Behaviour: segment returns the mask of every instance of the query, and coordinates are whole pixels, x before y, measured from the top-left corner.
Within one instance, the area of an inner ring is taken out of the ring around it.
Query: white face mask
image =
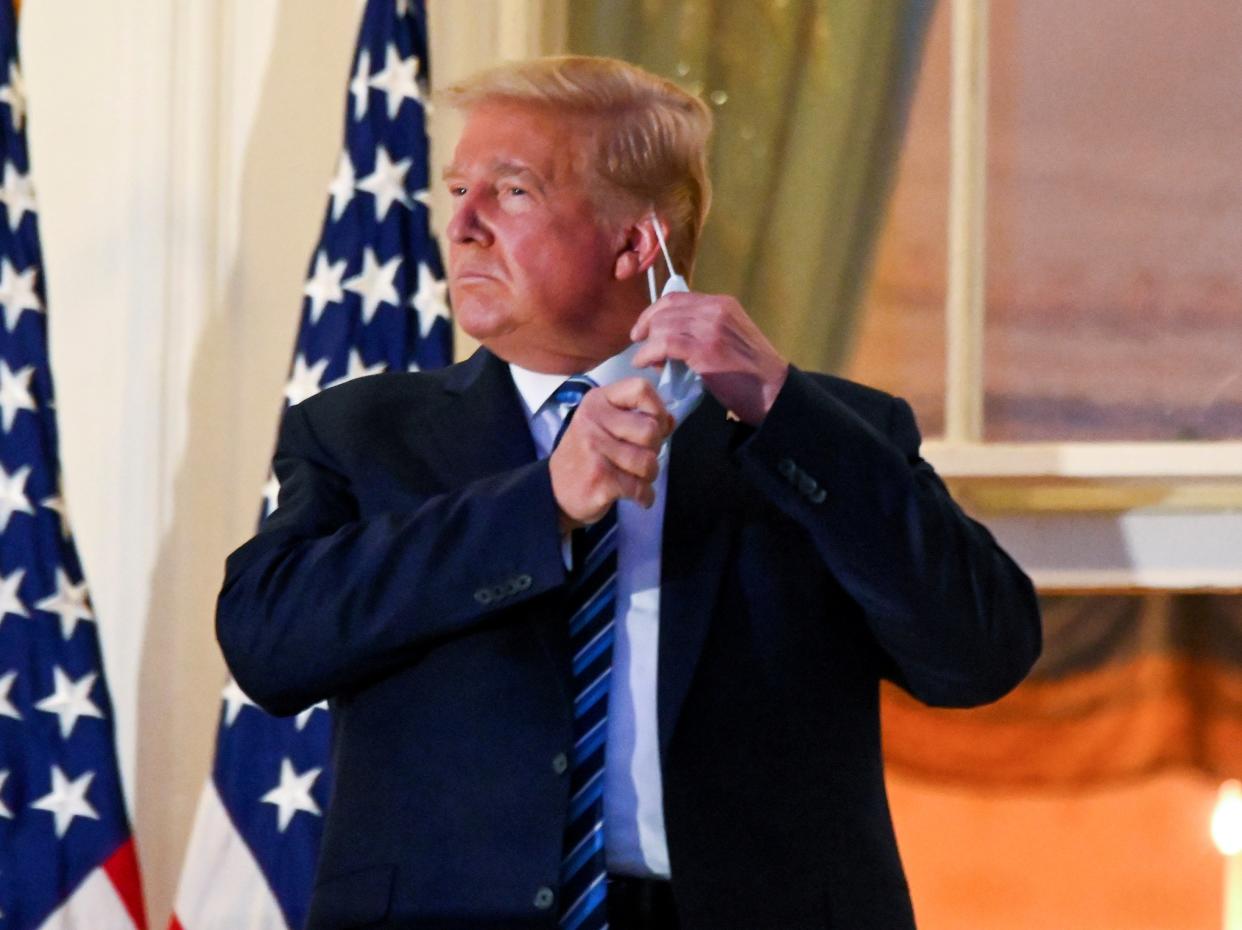
[[[679,426],[697,407],[703,396],[702,378],[682,361],[669,359],[665,364],[657,385],[658,394]],[[652,213],[653,224],[668,271],[669,277],[659,296],[663,297],[669,293],[690,292],[686,280],[675,272],[659,219]],[[647,274],[652,304],[657,300],[654,268],[649,266]],[[659,453],[662,460],[669,454],[667,441]]]

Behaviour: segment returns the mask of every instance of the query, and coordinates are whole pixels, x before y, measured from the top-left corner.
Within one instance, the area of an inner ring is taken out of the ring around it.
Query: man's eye
[[[517,186],[511,186],[507,188],[507,193],[512,196],[524,196],[527,192],[525,189]]]
[[[465,195],[466,191],[466,187],[462,185],[449,185],[449,192],[452,197],[460,197]]]

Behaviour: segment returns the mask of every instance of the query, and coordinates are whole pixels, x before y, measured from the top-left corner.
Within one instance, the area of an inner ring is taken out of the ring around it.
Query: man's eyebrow
[[[534,181],[538,186],[542,187],[543,181],[539,174],[528,166],[517,162],[498,160],[487,165],[487,173],[496,176],[504,176],[519,175]],[[462,176],[465,172],[461,165],[451,164],[443,168],[442,175],[443,180]]]
[[[499,161],[492,165],[493,172],[499,175],[523,175],[538,179],[539,177],[535,171],[529,167],[520,163],[514,162]]]

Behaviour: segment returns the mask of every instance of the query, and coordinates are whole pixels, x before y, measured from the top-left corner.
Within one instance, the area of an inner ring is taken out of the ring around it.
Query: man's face
[[[592,195],[589,161],[593,150],[590,130],[581,120],[538,106],[494,101],[472,109],[445,178],[455,209],[448,226],[450,289],[454,314],[465,331],[507,360],[542,371],[581,371],[624,347],[635,313],[615,309],[615,260],[626,244],[620,224],[605,222]]]

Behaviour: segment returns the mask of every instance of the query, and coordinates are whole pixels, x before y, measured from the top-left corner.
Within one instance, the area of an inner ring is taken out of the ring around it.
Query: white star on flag
[[[36,608],[59,616],[64,640],[70,640],[79,621],[95,621],[91,608],[87,604],[87,586],[85,581],[76,585],[72,584],[63,568],[57,567],[56,572],[57,591],[35,604]]]
[[[11,670],[0,678],[0,715],[18,720],[22,719],[21,714],[12,703],[9,694],[18,674],[16,670]]]
[[[53,495],[40,501],[40,506],[52,511],[57,515],[60,526],[62,538],[67,539],[71,536],[67,516],[67,511],[63,499],[58,495]]]
[[[412,203],[405,187],[405,177],[412,164],[412,159],[406,158],[394,164],[384,146],[377,147],[374,172],[356,183],[357,189],[372,194],[375,198],[376,221],[381,223],[394,203],[399,203],[407,209],[412,209]]]
[[[9,106],[14,128],[20,132],[23,126],[26,102],[24,84],[20,71],[15,61],[11,61],[9,65],[9,74],[7,83],[0,90],[0,101]]]
[[[6,206],[11,229],[15,232],[26,212],[35,213],[37,205],[33,186],[28,174],[22,174],[11,161],[5,164],[3,181],[0,185],[0,199]]]
[[[357,294],[362,298],[362,317],[364,323],[369,323],[373,318],[380,304],[384,303],[397,307],[399,299],[394,283],[396,274],[402,258],[398,254],[381,266],[373,249],[368,246],[364,252],[362,272],[344,283],[345,289]]]
[[[414,55],[402,60],[395,44],[389,42],[385,54],[385,68],[370,79],[369,86],[384,91],[387,97],[388,119],[393,120],[399,111],[402,103],[405,99],[421,100],[421,95],[417,80],[420,62]]]
[[[303,730],[313,713],[317,710],[321,710],[326,712],[328,708],[326,700],[312,705],[296,715],[295,721],[295,725],[298,731]]]
[[[290,406],[294,406],[315,395],[320,391],[320,383],[329,362],[327,356],[312,365],[308,365],[304,356],[300,354],[295,357],[293,372],[285,388],[285,396]]]
[[[25,573],[25,569],[19,568],[7,576],[0,575],[0,623],[2,623],[5,616],[10,613],[26,618],[30,617],[28,611],[18,594],[19,588]]]
[[[34,511],[25,492],[25,484],[31,472],[30,466],[23,466],[11,475],[0,465],[0,532],[6,529],[12,515],[19,512],[33,515]]]
[[[429,265],[420,261],[418,269],[418,288],[411,301],[418,314],[420,333],[424,337],[428,334],[437,318],[449,319],[449,310],[446,299],[447,282],[436,278]]]
[[[278,508],[279,492],[280,486],[278,480],[274,474],[269,474],[268,480],[265,483],[263,488],[262,495],[264,502],[264,516],[269,516]]]
[[[356,122],[365,117],[369,104],[370,55],[368,50],[364,49],[359,54],[356,70],[349,84],[349,92],[353,99],[353,117]]]
[[[0,817],[8,819],[13,819],[13,813],[0,797]],[[0,793],[2,793],[5,784],[11,771],[7,769],[0,771]]]
[[[242,690],[237,684],[231,676],[221,695],[226,705],[225,714],[225,726],[231,726],[236,720],[242,709],[247,706],[253,707],[257,706]]]
[[[340,302],[344,295],[341,286],[347,263],[344,258],[329,264],[326,254],[322,250],[317,254],[314,271],[304,288],[303,294],[310,299],[310,323],[316,323],[327,305]]]
[[[288,758],[283,758],[279,784],[264,795],[261,801],[278,806],[278,830],[283,833],[296,812],[301,810],[321,817],[320,809],[310,794],[310,790],[323,768],[313,768],[301,774],[297,774]]]
[[[333,387],[364,376],[381,373],[387,370],[387,363],[383,360],[369,366],[365,365],[358,348],[350,348],[346,373],[341,377],[329,383],[326,387]]]
[[[35,370],[33,366],[27,366],[16,372],[12,371],[4,361],[0,359],[0,419],[4,432],[9,432],[19,411],[24,410],[33,412],[37,409],[30,391],[30,383]]]
[[[97,705],[90,699],[89,694],[98,676],[98,672],[91,672],[74,681],[57,665],[53,668],[54,680],[54,690],[52,694],[35,704],[36,709],[57,714],[62,738],[68,739],[78,719],[85,716],[103,719],[104,715]]]
[[[3,308],[6,328],[11,331],[15,329],[23,313],[27,311],[42,312],[42,304],[35,290],[35,282],[39,270],[33,266],[19,273],[7,258],[0,259],[0,304]]]
[[[403,372],[418,358],[427,369],[451,363],[453,327],[435,322],[436,300],[447,301],[447,291],[437,292],[434,280],[442,266],[427,207],[432,170],[427,141],[428,111],[427,6],[424,0],[366,0],[356,45],[341,73],[343,140],[336,159],[324,164],[320,237],[304,262],[297,308],[299,330],[288,361],[287,402],[315,407],[331,398],[307,399],[323,390],[349,392],[344,382],[386,371]],[[333,771],[330,750],[332,713],[319,704],[279,721],[248,704],[235,684],[218,681],[225,690],[216,721],[217,751],[190,849],[178,903],[219,899],[220,877],[242,866],[269,890],[285,914],[304,914],[327,810],[326,798]],[[263,527],[278,525],[290,505],[271,470],[261,475]],[[190,930],[203,930],[204,914],[178,913],[178,923]],[[30,717],[24,676],[15,689],[20,709]],[[435,270],[430,282],[420,281],[420,262]],[[33,382],[39,408],[44,407],[40,373]],[[412,301],[422,284],[422,317]],[[9,626],[21,633],[29,623],[13,618]],[[39,528],[55,539],[42,512]],[[270,925],[283,927],[286,921],[274,912]],[[17,434],[32,418],[18,416]],[[345,260],[343,276],[334,263]],[[82,731],[101,729],[89,722]],[[0,673],[8,668],[0,656]]]
[[[335,175],[328,188],[332,203],[332,217],[334,221],[339,220],[355,195],[356,174],[353,164],[348,152],[342,152]]]
[[[95,773],[90,770],[71,782],[57,765],[51,765],[52,789],[50,793],[32,803],[30,807],[54,813],[57,838],[63,837],[75,817],[83,817],[94,820],[99,820],[98,814],[85,797]]]

